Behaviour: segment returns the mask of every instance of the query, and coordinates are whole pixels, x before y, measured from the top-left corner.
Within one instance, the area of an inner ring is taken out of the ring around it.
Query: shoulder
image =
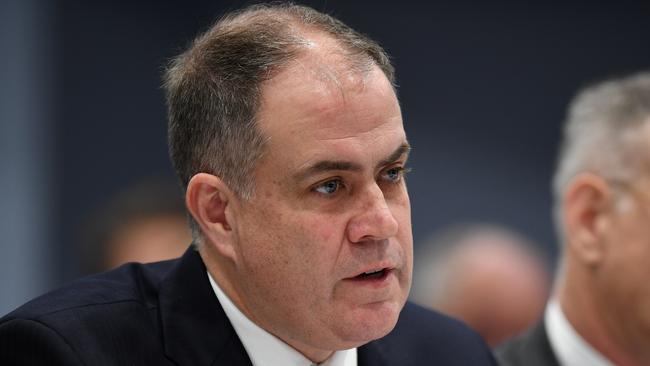
[[[489,349],[481,337],[461,322],[436,312],[428,310],[416,304],[407,303],[401,313],[398,321],[393,331],[383,338],[373,342],[377,349],[390,364],[413,365],[437,363],[447,365],[496,365]]]
[[[395,328],[392,333],[397,337],[407,340],[420,347],[428,349],[435,348],[443,349],[448,351],[459,350],[465,351],[470,350],[480,351],[479,353],[489,353],[489,350],[482,338],[462,322],[437,312],[426,309],[418,305],[411,303],[407,303],[402,312],[399,320]]]
[[[517,338],[508,341],[497,348],[495,354],[501,365],[506,366],[538,366],[558,366],[559,364],[553,352],[544,326],[544,322],[540,321],[538,324],[523,335]]]
[[[174,261],[168,261],[151,264],[144,264],[130,263],[113,270],[85,277],[71,282],[57,289],[32,300],[0,319],[0,323],[16,318],[37,319],[46,317],[58,313],[86,307],[102,306],[126,302],[134,302],[146,306],[156,302],[155,294],[162,278]]]
[[[15,319],[7,320],[0,324],[0,364],[11,365],[44,365],[48,364],[53,365],[82,365],[81,361],[72,349],[69,343],[63,338],[59,336],[55,330],[35,320],[19,319]]]
[[[114,341],[116,331],[123,333],[123,339],[140,340],[151,336],[151,330],[155,331],[155,315],[157,308],[157,293],[160,282],[174,261],[153,264],[128,264],[115,270],[95,275],[74,281],[56,290],[32,300],[0,319],[0,364],[5,364],[6,357],[24,357],[20,360],[34,360],[27,364],[37,364],[40,356],[53,358],[41,364],[79,364],[78,356],[81,350],[93,349],[99,345],[107,345]]]

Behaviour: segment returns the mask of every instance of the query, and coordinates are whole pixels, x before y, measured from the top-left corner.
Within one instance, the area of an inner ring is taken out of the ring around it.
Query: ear
[[[614,207],[612,191],[606,181],[600,176],[590,173],[581,173],[573,179],[565,193],[563,203],[564,225],[567,250],[571,250],[578,260],[589,265],[596,265],[601,262],[605,253],[605,247],[604,233],[607,226],[610,222]]]
[[[187,187],[186,194],[186,204],[190,213],[201,228],[205,241],[204,245],[208,245],[215,248],[222,255],[235,260],[234,240],[232,228],[235,220],[234,207],[236,205],[237,197],[219,177],[205,173],[198,173],[192,177]]]

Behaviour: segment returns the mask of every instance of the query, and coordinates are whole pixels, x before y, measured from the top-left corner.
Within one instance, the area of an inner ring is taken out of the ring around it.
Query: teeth
[[[382,271],[382,269],[380,269],[378,270],[371,271],[365,272],[364,273],[365,275],[369,275],[377,273]]]

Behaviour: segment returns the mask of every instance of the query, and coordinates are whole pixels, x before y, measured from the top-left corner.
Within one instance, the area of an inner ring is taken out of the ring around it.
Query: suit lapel
[[[251,365],[250,359],[216,297],[210,285],[205,267],[198,253],[191,247],[171,270],[161,285],[159,296],[160,318],[162,325],[163,340],[166,354],[179,365],[205,366],[217,364],[238,365]]]
[[[388,359],[385,353],[385,349],[380,340],[376,340],[368,343],[358,348],[358,366],[388,366],[389,364]]]
[[[507,342],[501,346],[495,351],[503,365],[551,366],[560,366],[553,351],[546,331],[543,318],[538,324],[522,336]]]
[[[551,346],[550,342],[545,326],[543,319],[531,332],[529,341],[531,345],[538,345],[535,347],[539,352],[535,358],[539,361],[539,365],[554,366],[560,366],[555,356]]]

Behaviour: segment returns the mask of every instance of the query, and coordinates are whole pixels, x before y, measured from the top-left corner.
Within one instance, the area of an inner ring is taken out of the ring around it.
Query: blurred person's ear
[[[600,176],[590,173],[581,173],[573,179],[565,193],[563,204],[564,226],[566,237],[566,250],[571,251],[577,259],[590,266],[599,264],[603,259],[606,249],[605,237],[607,228],[611,223],[611,216],[614,209],[612,192],[606,181]]]
[[[234,209],[238,198],[225,182],[218,177],[207,173],[200,173],[193,176],[188,184],[186,192],[186,204],[190,213],[201,228],[203,245],[213,247],[222,255],[236,261],[236,252],[234,248],[235,234],[232,229],[235,218]]]

